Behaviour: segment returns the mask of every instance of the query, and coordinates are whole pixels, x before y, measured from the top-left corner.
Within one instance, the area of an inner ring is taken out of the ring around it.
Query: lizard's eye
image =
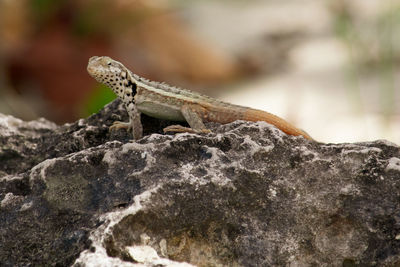
[[[110,66],[111,66],[111,62],[108,62],[107,65]]]

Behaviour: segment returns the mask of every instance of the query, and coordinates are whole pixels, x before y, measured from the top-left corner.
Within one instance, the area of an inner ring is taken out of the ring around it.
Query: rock
[[[342,144],[324,144],[286,135],[274,127],[264,122],[253,123],[238,121],[227,125],[207,124],[214,133],[206,135],[185,134],[171,135],[159,135],[166,122],[143,117],[146,136],[135,143],[124,130],[109,133],[107,126],[117,119],[127,119],[119,101],[115,101],[97,114],[72,124],[57,126],[45,120],[26,122],[4,115],[0,116],[0,262],[5,266],[47,265],[64,266],[328,266],[396,266],[400,264],[400,147],[385,140],[364,143]]]

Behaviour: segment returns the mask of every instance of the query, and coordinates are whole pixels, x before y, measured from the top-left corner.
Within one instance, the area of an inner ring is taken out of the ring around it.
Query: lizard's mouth
[[[96,76],[96,68],[94,66],[88,65],[87,68],[88,73],[93,77],[95,78]]]
[[[90,75],[94,78],[97,78],[99,70],[98,71],[98,67],[96,67],[97,63],[99,57],[95,56],[94,56],[89,59],[89,62],[87,66],[87,70]]]

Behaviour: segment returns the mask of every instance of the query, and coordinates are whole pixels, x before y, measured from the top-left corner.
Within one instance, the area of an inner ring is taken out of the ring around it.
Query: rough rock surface
[[[107,128],[115,119],[127,119],[119,101],[115,101],[97,114],[69,125],[57,126],[44,120],[25,122],[0,114],[0,261],[3,266],[47,265],[66,266],[218,266],[398,266],[400,262],[400,147],[387,141],[347,144],[323,144],[285,135],[274,127],[264,123],[237,122],[226,125],[209,124],[214,133],[206,135],[182,134],[174,135],[149,134],[161,130],[166,123],[145,117],[145,131],[148,135],[136,142],[131,141],[124,130],[110,133]]]

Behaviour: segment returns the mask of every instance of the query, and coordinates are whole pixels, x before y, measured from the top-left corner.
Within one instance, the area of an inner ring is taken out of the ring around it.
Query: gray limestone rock
[[[146,136],[137,142],[132,141],[124,130],[109,133],[108,128],[114,120],[127,118],[120,101],[115,101],[93,116],[68,125],[58,126],[44,120],[24,122],[9,116],[0,115],[0,261],[3,266],[51,265],[56,266],[340,266],[400,266],[400,147],[387,141],[347,144],[324,144],[286,135],[267,123],[236,122],[226,125],[208,124],[213,134],[203,135],[190,134],[162,135],[161,130],[167,123],[146,117],[142,118]]]

